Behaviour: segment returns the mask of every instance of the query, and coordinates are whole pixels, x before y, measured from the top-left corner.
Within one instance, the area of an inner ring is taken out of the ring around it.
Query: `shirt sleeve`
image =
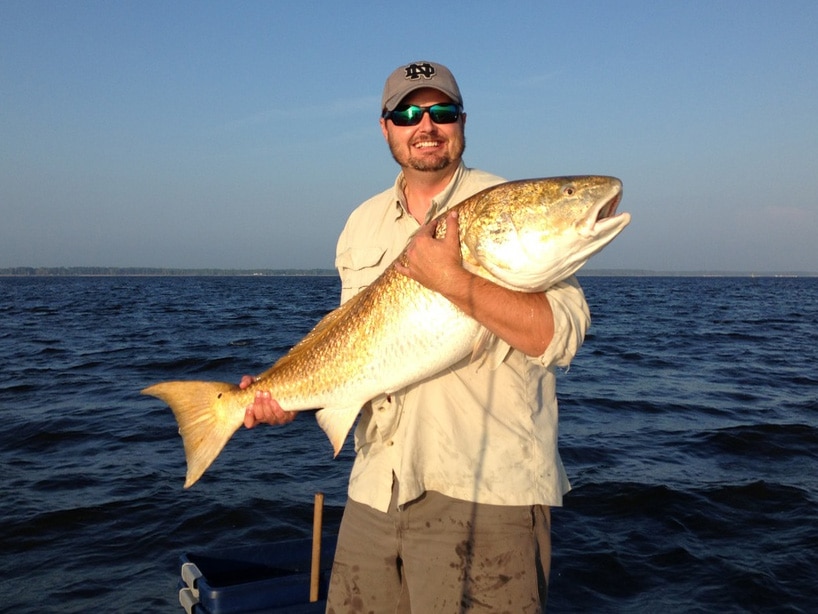
[[[547,368],[553,366],[567,368],[583,343],[586,332],[590,325],[590,313],[584,294],[576,278],[572,276],[545,291],[550,303],[554,320],[554,335],[545,352],[537,357],[526,356],[526,359],[538,363]],[[494,369],[506,359],[512,349],[507,342],[492,335],[491,341],[485,349],[488,362]]]
[[[573,276],[556,284],[547,290],[546,294],[552,309],[554,321],[554,335],[549,345],[544,353],[536,359],[546,367],[555,366],[567,368],[583,343],[586,332],[591,322],[589,308],[577,278]]]

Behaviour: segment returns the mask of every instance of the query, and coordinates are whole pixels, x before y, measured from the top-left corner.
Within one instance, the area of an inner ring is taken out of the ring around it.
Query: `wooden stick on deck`
[[[314,602],[318,601],[319,591],[319,582],[321,559],[321,540],[322,524],[323,502],[324,497],[322,492],[317,492],[314,498],[314,515],[313,528],[312,551],[310,582],[310,602]]]

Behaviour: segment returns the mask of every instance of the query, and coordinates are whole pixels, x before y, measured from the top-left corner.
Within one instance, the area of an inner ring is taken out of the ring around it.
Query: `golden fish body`
[[[437,373],[471,354],[477,354],[486,339],[483,328],[442,296],[399,273],[392,264],[371,285],[320,321],[296,346],[244,390],[230,383],[185,381],[158,383],[141,391],[165,401],[175,413],[184,445],[188,467],[185,488],[195,483],[244,421],[244,412],[258,390],[268,390],[285,411],[317,409],[316,417],[338,454],[362,406],[376,395],[393,392]],[[621,183],[616,178],[585,176],[513,181],[484,190],[456,206],[463,263],[470,271],[508,287],[524,291],[542,291],[574,273],[593,255],[613,239],[629,222],[629,214],[614,214],[621,195]],[[445,223],[438,224],[438,235],[445,233]]]

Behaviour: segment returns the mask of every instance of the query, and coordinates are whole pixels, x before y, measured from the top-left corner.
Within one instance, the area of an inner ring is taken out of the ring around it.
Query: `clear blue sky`
[[[468,113],[466,163],[513,179],[568,174],[618,175],[626,185],[622,209],[632,212],[632,225],[591,263],[590,268],[818,272],[818,3],[813,0],[501,2],[229,2],[1,0],[0,5],[0,266],[138,266],[212,268],[332,268],[336,238],[351,208],[392,183],[397,170],[377,127],[381,89],[389,71],[412,60],[427,59],[447,63],[459,80]]]

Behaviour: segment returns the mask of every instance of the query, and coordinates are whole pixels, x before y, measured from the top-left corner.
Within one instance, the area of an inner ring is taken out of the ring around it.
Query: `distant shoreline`
[[[10,268],[0,268],[0,277],[149,277],[216,276],[337,276],[337,272],[333,269],[214,269],[210,268],[194,269],[172,268],[130,267],[12,267]]]
[[[0,277],[157,277],[214,276],[235,277],[241,276],[274,277],[338,276],[335,269],[222,269],[205,268],[198,269],[135,267],[10,267],[0,269]],[[634,269],[583,269],[577,275],[581,277],[740,277],[818,277],[818,272],[755,272],[725,271],[661,271]]]

